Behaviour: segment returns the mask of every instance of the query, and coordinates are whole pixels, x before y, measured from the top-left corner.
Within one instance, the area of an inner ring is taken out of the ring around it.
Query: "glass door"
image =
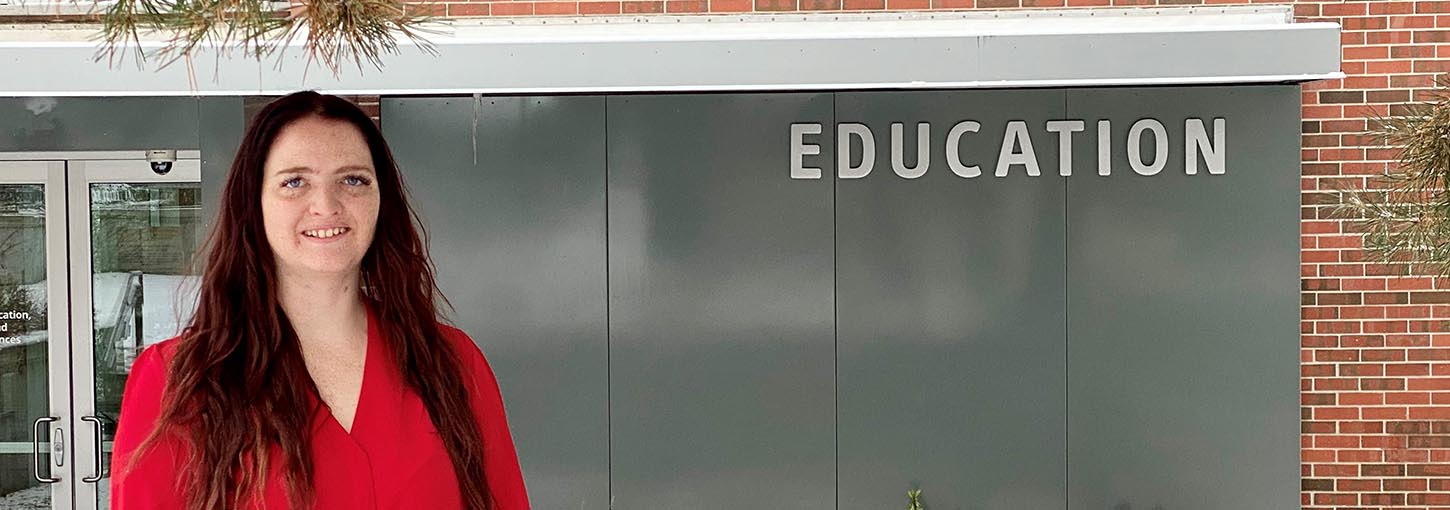
[[[145,159],[83,159],[89,157],[119,157],[115,154],[69,153],[54,161],[0,161],[0,510],[64,509],[88,510],[109,508],[109,455],[124,386],[130,367],[142,347],[175,335],[191,316],[197,283],[189,264],[201,242],[200,163],[195,159],[177,159],[168,172],[157,174]]]
[[[74,467],[71,436],[71,392],[68,271],[66,237],[66,163],[62,161],[0,161],[0,509],[72,509],[71,480]]]
[[[200,166],[197,160],[178,160],[167,174],[156,174],[146,161],[70,161],[69,207],[72,305],[76,310],[88,310],[92,313],[72,315],[74,379],[75,445],[77,472],[75,487],[76,510],[109,509],[110,451],[126,379],[140,349],[176,335],[192,316],[199,281],[190,264],[203,238],[200,199]]]

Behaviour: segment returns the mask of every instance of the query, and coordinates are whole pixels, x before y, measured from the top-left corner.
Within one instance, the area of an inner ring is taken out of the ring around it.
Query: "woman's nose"
[[[320,186],[311,203],[311,214],[322,216],[327,216],[339,214],[342,208],[342,191],[335,186]]]

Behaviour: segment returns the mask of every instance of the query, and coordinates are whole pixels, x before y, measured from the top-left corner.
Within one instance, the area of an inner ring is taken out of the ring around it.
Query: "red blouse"
[[[324,404],[313,418],[311,451],[314,461],[316,510],[461,509],[459,485],[445,447],[419,397],[402,383],[401,374],[386,351],[373,312],[369,306],[367,348],[363,380],[351,433],[343,428]],[[124,471],[135,448],[156,426],[168,365],[178,347],[174,338],[146,348],[136,360],[126,385],[112,458],[111,503],[112,510],[183,510],[185,498],[176,489],[179,462],[186,448],[183,439],[163,436],[138,460],[132,472]],[[499,510],[526,510],[530,507],[495,376],[478,347],[462,330],[439,324],[445,336],[460,352],[474,412],[482,432],[486,476]],[[267,510],[288,509],[280,462],[274,462],[264,488]],[[281,459],[280,447],[273,446],[272,459]]]

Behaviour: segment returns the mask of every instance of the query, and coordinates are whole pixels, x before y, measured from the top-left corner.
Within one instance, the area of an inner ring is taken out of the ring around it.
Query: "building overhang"
[[[0,26],[0,96],[223,96],[280,94],[306,88],[340,94],[549,94],[572,93],[999,88],[1284,83],[1340,78],[1340,26],[1331,22],[1295,23],[1289,6],[1228,6],[1220,7],[1120,8],[949,12],[762,14],[734,15],[477,18],[448,18],[428,37],[437,55],[402,41],[399,53],[382,57],[382,68],[345,66],[336,74],[307,59],[301,46],[288,47],[280,56],[257,61],[234,50],[201,47],[191,60],[158,70],[152,61],[140,69],[131,58],[119,64],[95,61],[97,25],[17,24]],[[155,50],[165,44],[158,35],[140,45]]]

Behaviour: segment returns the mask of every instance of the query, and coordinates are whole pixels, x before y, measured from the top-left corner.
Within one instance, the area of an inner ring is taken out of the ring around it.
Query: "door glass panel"
[[[198,183],[102,183],[90,185],[95,378],[95,410],[104,425],[102,466],[110,466],[111,445],[127,376],[140,348],[175,336],[190,319],[194,307],[198,280],[190,269],[191,260],[199,244],[200,188]],[[97,489],[98,508],[109,508],[109,470],[105,471]]]
[[[50,508],[51,492],[49,485],[38,482],[33,476],[32,424],[35,419],[49,414],[47,302],[45,215],[45,190],[42,184],[2,184],[0,188],[0,509]],[[50,455],[43,453],[41,462],[49,467]]]

